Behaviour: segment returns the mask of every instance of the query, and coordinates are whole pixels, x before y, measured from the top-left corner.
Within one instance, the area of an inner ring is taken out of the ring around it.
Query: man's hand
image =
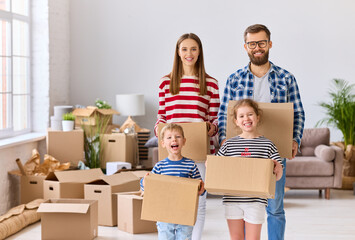
[[[203,180],[200,180],[200,187],[198,193],[198,195],[204,194],[202,193],[205,191],[204,184]]]
[[[293,141],[292,144],[292,158],[291,159],[295,158],[296,155],[298,150],[298,143],[295,141]]]
[[[274,163],[274,168],[273,173],[276,174],[276,181],[280,180],[283,174],[283,170],[282,166],[278,161],[274,160],[273,159]]]
[[[225,142],[227,139],[223,139],[225,140],[222,140],[220,146],[222,146]]]

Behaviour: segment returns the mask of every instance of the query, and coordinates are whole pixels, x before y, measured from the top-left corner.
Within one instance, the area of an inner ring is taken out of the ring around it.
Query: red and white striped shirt
[[[205,95],[199,95],[199,87],[198,78],[193,76],[183,76],[180,83],[180,90],[178,94],[174,95],[170,93],[170,80],[169,76],[165,76],[160,80],[159,89],[159,107],[156,124],[154,129],[156,135],[156,128],[159,123],[171,123],[194,122],[211,122],[218,130],[217,115],[220,103],[218,83],[216,79],[206,76],[207,94]],[[213,154],[215,149],[212,140],[211,143],[211,153]]]

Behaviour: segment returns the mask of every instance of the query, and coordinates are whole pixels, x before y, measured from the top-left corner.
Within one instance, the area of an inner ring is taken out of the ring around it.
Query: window
[[[0,0],[0,74],[1,78],[0,83],[0,138],[13,136],[25,133],[30,131],[30,42],[30,23],[29,8],[30,0]]]

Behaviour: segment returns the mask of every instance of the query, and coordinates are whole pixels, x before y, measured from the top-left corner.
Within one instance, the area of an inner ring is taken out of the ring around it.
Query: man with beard
[[[294,106],[294,122],[293,135],[292,158],[294,158],[299,147],[303,132],[305,116],[296,79],[291,73],[275,65],[268,60],[269,55],[269,51],[272,47],[272,42],[270,38],[271,33],[266,26],[259,24],[248,26],[244,33],[244,47],[250,59],[250,63],[245,67],[231,74],[227,80],[222,99],[218,115],[219,133],[219,140],[221,145],[225,142],[226,138],[227,107],[229,100],[238,100],[246,98],[252,99],[258,102],[268,102],[277,103],[292,102]],[[283,176],[276,184],[275,199],[269,199],[267,210],[268,239],[273,240],[279,240],[284,239],[285,226],[286,222],[283,206],[284,191],[286,171],[286,159],[283,159]]]

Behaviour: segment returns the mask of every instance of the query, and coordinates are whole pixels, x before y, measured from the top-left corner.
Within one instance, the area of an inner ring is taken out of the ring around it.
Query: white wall
[[[219,80],[220,91],[222,94],[226,79],[231,73],[247,64],[248,59],[243,46],[243,32],[247,26],[256,23],[266,24],[272,32],[273,47],[270,53],[270,60],[293,73],[298,81],[306,113],[306,127],[314,127],[315,123],[324,116],[321,108],[317,106],[318,101],[326,100],[331,78],[343,78],[353,83],[355,82],[353,74],[355,49],[354,43],[355,2],[351,0],[308,0],[286,1],[281,0],[261,1],[245,1],[227,0],[223,1],[201,0],[192,1],[188,0],[173,1],[161,0],[142,0],[126,1],[104,0],[100,1],[72,0],[70,4],[71,65],[70,98],[71,104],[79,103],[85,105],[93,104],[96,98],[107,100],[115,107],[115,94],[124,93],[144,93],[146,100],[146,116],[135,118],[141,126],[152,129],[155,121],[158,105],[158,80],[171,70],[175,45],[179,36],[187,32],[195,32],[203,42],[207,72]],[[336,131],[332,131],[332,140],[341,140],[341,135]],[[120,117],[114,120],[122,125],[124,117]]]

